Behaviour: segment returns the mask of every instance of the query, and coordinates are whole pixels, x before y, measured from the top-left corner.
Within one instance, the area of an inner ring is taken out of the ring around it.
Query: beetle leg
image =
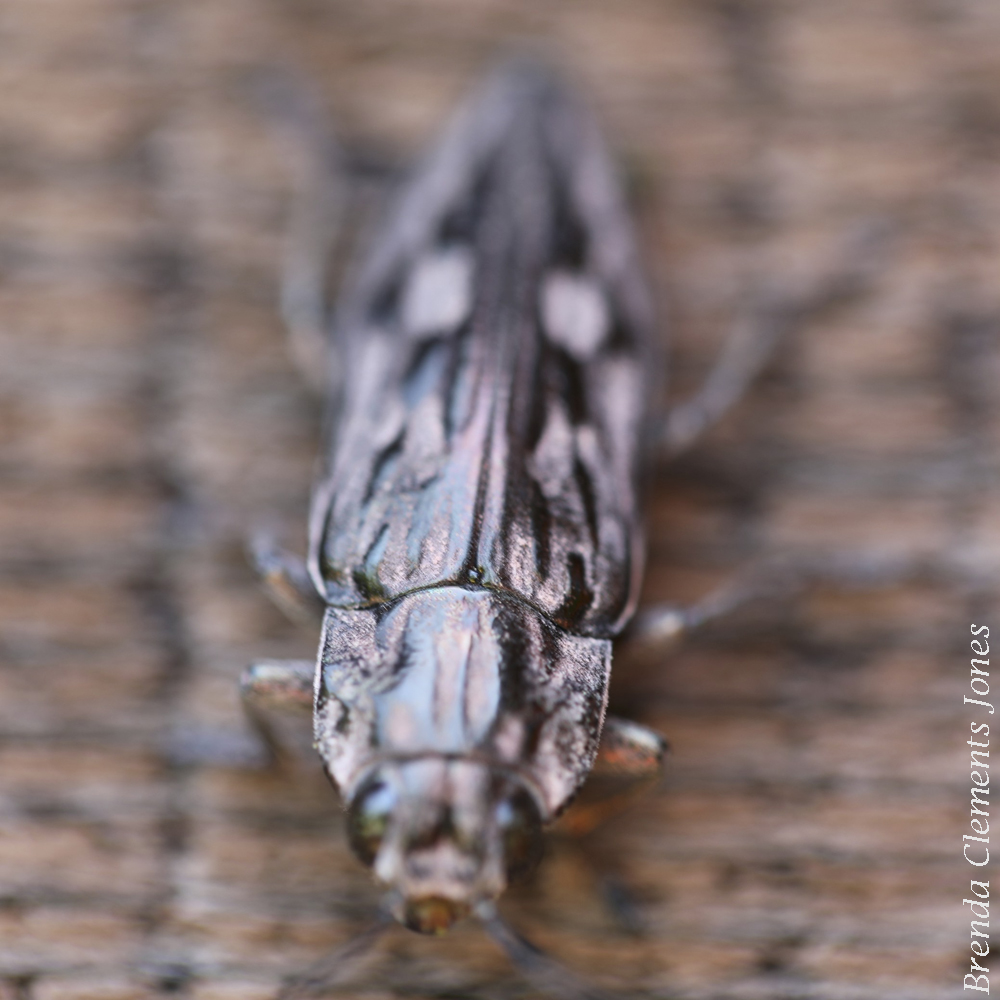
[[[269,535],[259,532],[250,540],[249,553],[252,562],[273,601],[291,620],[315,625],[322,617],[324,602],[317,592],[303,560],[277,546]]]
[[[240,693],[247,717],[269,750],[273,760],[282,763],[297,755],[299,749],[306,750],[303,732],[311,734],[308,724],[312,711],[314,663],[310,661],[269,661],[256,662],[244,671],[240,679]]]
[[[671,645],[688,632],[707,622],[723,616],[751,599],[771,595],[779,585],[778,574],[757,570],[741,575],[717,588],[695,604],[685,607],[668,603],[653,605],[640,611],[626,632],[625,641],[640,647],[657,648]],[[780,582],[782,589],[788,586],[788,580],[783,577]]]
[[[306,380],[317,392],[328,390],[332,349],[329,336],[329,311],[327,303],[328,265],[342,225],[348,198],[341,149],[328,124],[313,90],[288,72],[268,72],[257,74],[251,82],[255,99],[270,120],[285,161],[292,171],[293,195],[286,235],[280,292],[280,312],[289,334],[293,358]]]
[[[286,72],[260,73],[254,81],[255,96],[274,126],[274,133],[291,170],[293,191],[285,238],[280,291],[280,312],[289,336],[292,356],[305,381],[317,393],[329,397],[332,391],[339,391],[341,370],[333,330],[333,312],[328,304],[346,268],[352,246],[386,197],[394,171],[377,157],[344,148],[333,131],[314,91],[294,75]]]
[[[846,589],[872,589],[890,587],[907,581],[963,578],[963,567],[927,557],[853,551],[835,553],[792,555],[760,563],[723,584],[694,604],[686,607],[666,603],[649,606],[639,612],[622,639],[641,654],[644,650],[657,651],[672,644],[693,629],[728,614],[749,601],[760,599],[789,599],[812,586],[824,584]]]
[[[311,661],[261,661],[245,669],[240,680],[240,691],[245,712],[257,737],[242,728],[185,723],[172,728],[167,735],[165,751],[169,761],[178,766],[203,765],[248,768],[259,768],[278,762],[283,764],[306,755],[311,737],[310,719],[314,665]]]
[[[312,707],[315,665],[312,661],[300,660],[267,660],[256,662],[246,669],[240,679],[240,691],[245,703],[267,709],[310,712]]]
[[[616,777],[636,779],[658,778],[662,772],[669,746],[665,738],[653,729],[617,716],[608,716],[605,720],[597,756],[591,774],[600,777]]]
[[[616,716],[608,716],[605,720],[598,752],[586,787],[577,801],[558,822],[558,829],[573,836],[584,835],[622,811],[661,777],[668,748],[667,740],[653,729]]]
[[[657,648],[670,645],[695,628],[728,614],[751,600],[793,596],[810,584],[822,581],[835,582],[841,585],[880,586],[911,568],[909,562],[904,570],[895,561],[875,558],[863,553],[844,553],[839,555],[785,557],[762,562],[735,576],[695,603],[686,607],[667,603],[652,605],[640,611],[626,632],[625,640],[640,647]]]
[[[578,799],[556,823],[556,832],[572,837],[576,847],[592,872],[606,908],[622,930],[633,935],[640,935],[645,929],[641,909],[628,883],[612,860],[586,836],[625,810],[662,777],[668,742],[653,729],[616,716],[608,716],[605,721],[598,753],[591,774]]]
[[[864,291],[870,284],[880,262],[887,233],[883,223],[863,227],[849,238],[838,262],[823,277],[804,289],[765,289],[757,292],[753,303],[737,318],[718,359],[700,389],[692,398],[673,407],[668,413],[659,431],[659,442],[665,456],[671,457],[685,450],[736,403],[767,362],[779,340],[815,316]]]

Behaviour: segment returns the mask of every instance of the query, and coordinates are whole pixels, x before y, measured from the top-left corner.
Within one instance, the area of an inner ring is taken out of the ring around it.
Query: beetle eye
[[[376,779],[364,787],[355,797],[350,806],[347,823],[349,841],[353,851],[362,862],[369,866],[373,864],[377,855],[397,798],[393,789],[383,781]]]
[[[497,808],[497,820],[503,835],[503,846],[508,879],[513,879],[525,874],[535,867],[541,858],[543,845],[540,814],[534,800],[526,790],[520,788],[508,798],[501,801]]]

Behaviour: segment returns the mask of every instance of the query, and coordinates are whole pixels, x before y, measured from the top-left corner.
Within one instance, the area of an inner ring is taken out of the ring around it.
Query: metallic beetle
[[[326,462],[312,501],[308,574],[325,607],[314,691],[314,744],[348,808],[351,844],[391,893],[392,913],[414,930],[438,931],[501,894],[510,876],[534,862],[542,827],[565,807],[592,768],[602,731],[611,665],[611,642],[634,613],[643,560],[636,491],[640,444],[656,362],[651,339],[651,310],[619,184],[592,119],[550,73],[519,62],[493,75],[456,118],[405,189],[350,283],[333,322],[339,369],[333,373]]]

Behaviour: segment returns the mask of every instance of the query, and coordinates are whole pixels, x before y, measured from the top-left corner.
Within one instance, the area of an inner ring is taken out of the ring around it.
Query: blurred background
[[[314,767],[292,776],[183,758],[177,741],[243,733],[235,679],[253,657],[314,655],[316,635],[286,622],[262,594],[242,553],[248,530],[268,524],[300,552],[321,411],[291,363],[275,306],[282,236],[292,186],[286,155],[246,84],[256,73],[288,65],[312,83],[359,172],[374,182],[412,159],[504,46],[526,42],[564,71],[596,110],[628,181],[681,395],[696,387],[754,281],[820,271],[855,221],[887,216],[900,233],[866,296],[809,325],[784,344],[744,402],[691,453],[652,478],[646,598],[692,600],[758,558],[807,550],[926,556],[970,571],[864,588],[816,587],[797,600],[757,602],[654,661],[618,663],[612,705],[666,732],[674,748],[666,784],[580,845],[555,840],[540,872],[503,904],[510,921],[594,984],[676,998],[953,998],[969,963],[968,868],[960,855],[967,819],[966,693],[969,621],[1000,629],[997,595],[981,581],[999,557],[1000,4],[989,0],[368,0],[3,0],[0,25],[0,1000],[266,1000],[280,982],[368,923],[378,895],[344,844],[337,802]],[[521,998],[531,992],[474,924],[438,941],[392,931],[353,992],[361,996]],[[635,895],[631,929],[606,904],[609,873]]]

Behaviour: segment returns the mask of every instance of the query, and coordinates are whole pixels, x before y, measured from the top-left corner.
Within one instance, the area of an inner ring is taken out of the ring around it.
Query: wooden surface
[[[315,0],[5,0],[0,10],[0,961],[1,1000],[265,1000],[279,981],[366,925],[378,897],[344,845],[336,803],[315,770],[291,776],[196,762],[207,746],[244,733],[234,681],[251,657],[313,655],[315,636],[286,622],[261,593],[241,553],[247,530],[270,522],[300,548],[319,413],[289,361],[275,310],[275,279],[290,180],[248,83],[259,70],[290,63],[315,83],[348,146],[381,163],[411,157],[503,43],[526,38],[566,69],[594,103],[629,174],[657,295],[670,316],[680,391],[695,385],[754,279],[820,271],[851,221],[884,213],[901,224],[899,240],[869,296],[814,323],[785,345],[751,394],[693,453],[653,479],[647,597],[691,600],[759,557],[805,550],[924,554],[987,570],[1000,556],[997,448],[1000,443],[1000,5],[993,0],[718,0],[333,2]],[[972,619],[1000,629],[996,594],[970,584],[927,581],[858,589],[816,588],[798,601],[759,602],[651,663],[619,663],[613,704],[668,733],[674,752],[666,783],[581,848],[557,842],[536,879],[508,896],[509,919],[594,984],[672,998],[953,998],[968,967],[968,868],[959,854],[967,817],[967,635]],[[436,941],[394,930],[353,992],[369,997],[521,997],[531,992],[474,925]],[[601,865],[634,889],[645,934],[626,934],[600,900]]]

